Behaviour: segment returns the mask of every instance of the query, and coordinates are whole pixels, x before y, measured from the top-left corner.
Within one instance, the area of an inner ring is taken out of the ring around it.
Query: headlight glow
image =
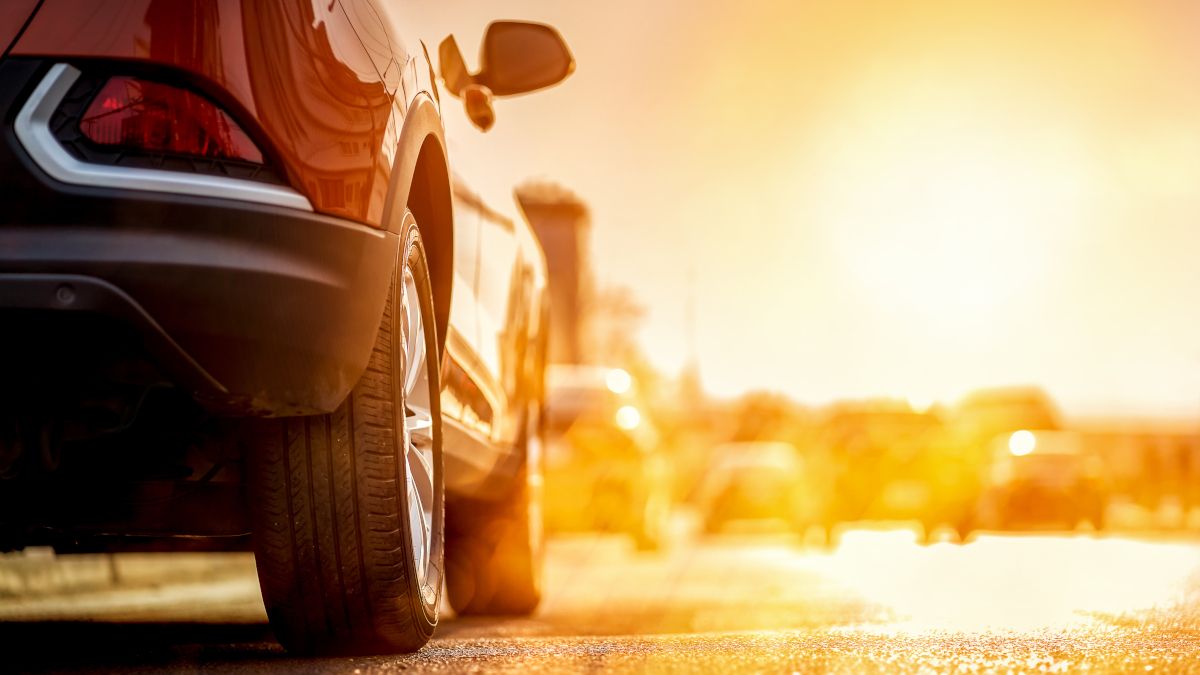
[[[632,377],[625,369],[615,368],[609,370],[606,375],[606,386],[613,394],[623,394],[629,391],[632,386]]]
[[[1031,431],[1025,430],[1019,430],[1011,434],[1009,438],[1008,445],[1010,453],[1014,456],[1024,456],[1029,454],[1035,450],[1037,443],[1036,437]]]
[[[623,405],[616,412],[615,419],[617,426],[624,430],[632,430],[639,426],[641,419],[640,411],[635,407],[631,405]]]

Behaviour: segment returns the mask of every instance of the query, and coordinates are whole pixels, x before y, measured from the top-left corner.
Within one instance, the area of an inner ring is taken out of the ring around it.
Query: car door
[[[489,379],[486,386],[492,390],[498,402],[491,437],[494,443],[511,447],[517,439],[522,412],[519,408],[520,386],[529,325],[528,274],[523,271],[522,249],[518,240],[517,223],[511,218],[495,210],[487,209],[481,212],[479,235],[480,246],[479,277],[477,292],[479,303],[480,356]]]
[[[446,339],[447,360],[444,368],[442,406],[444,414],[457,421],[483,438],[490,437],[494,404],[480,385],[484,369],[479,358],[479,319],[477,285],[479,271],[480,245],[479,239],[480,217],[477,197],[467,189],[460,178],[455,177],[452,193],[452,203],[454,218],[454,264],[448,333]]]

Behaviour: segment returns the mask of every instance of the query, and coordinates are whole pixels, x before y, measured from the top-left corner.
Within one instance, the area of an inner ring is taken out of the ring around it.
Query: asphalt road
[[[552,541],[547,568],[547,599],[537,616],[517,620],[445,619],[432,643],[415,655],[349,659],[292,659],[272,642],[248,556],[162,558],[142,556],[92,562],[55,579],[25,577],[25,591],[14,591],[11,569],[30,562],[0,559],[0,670],[184,671],[215,670],[253,672],[542,671],[997,672],[1200,672],[1200,542],[1075,535],[984,536],[966,545],[917,546],[906,532],[849,532],[835,551],[811,550],[777,537],[732,536],[683,542],[662,554],[635,554],[622,539],[583,537]],[[33,564],[40,571],[69,563],[61,559]]]

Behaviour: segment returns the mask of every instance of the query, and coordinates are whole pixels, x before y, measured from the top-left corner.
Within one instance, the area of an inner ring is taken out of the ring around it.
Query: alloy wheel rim
[[[404,461],[411,547],[418,584],[427,601],[432,602],[433,590],[431,580],[433,541],[433,513],[435,496],[433,444],[432,395],[428,370],[425,321],[423,316],[417,284],[411,269],[406,265],[403,274],[400,303],[400,332],[404,413],[403,432]]]

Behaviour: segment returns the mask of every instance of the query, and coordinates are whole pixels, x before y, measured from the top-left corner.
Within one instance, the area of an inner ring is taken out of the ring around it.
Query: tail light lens
[[[91,101],[79,122],[80,132],[91,142],[102,147],[127,148],[145,152],[223,160],[237,160],[258,164],[263,164],[263,153],[229,115],[207,99],[190,91],[162,83],[124,76],[110,78]]]

